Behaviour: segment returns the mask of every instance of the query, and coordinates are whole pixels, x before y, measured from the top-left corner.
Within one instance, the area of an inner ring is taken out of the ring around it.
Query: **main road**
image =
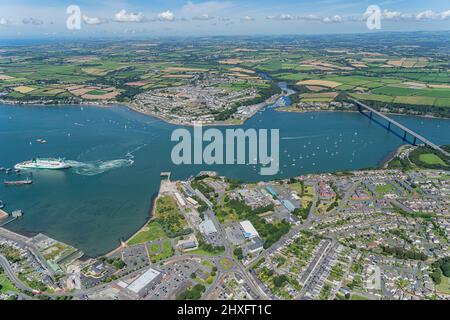
[[[34,290],[26,285],[16,276],[9,263],[7,259],[2,255],[0,255],[0,265],[3,269],[10,280],[18,289],[25,291],[33,292]]]

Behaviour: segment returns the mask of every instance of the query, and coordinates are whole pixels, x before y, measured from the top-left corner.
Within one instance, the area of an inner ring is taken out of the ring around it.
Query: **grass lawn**
[[[434,165],[436,164],[445,166],[446,164],[439,156],[429,153],[431,154],[422,154],[419,156],[419,160],[424,163],[432,165]]]
[[[376,192],[381,195],[384,195],[392,192],[393,190],[394,192],[394,187],[392,185],[388,184],[384,184],[376,187]]]
[[[290,184],[289,187],[299,195],[302,195],[303,192],[301,183],[297,182],[298,183]]]
[[[437,292],[444,294],[450,295],[450,278],[446,277],[443,275],[442,274],[442,279],[441,284],[437,285],[436,288]]]
[[[173,256],[174,252],[174,251],[170,242],[171,241],[164,241],[160,249],[158,245],[158,251],[156,251],[160,253],[152,255],[150,252],[150,258],[153,263],[159,262],[159,261],[167,259]],[[151,248],[151,251],[153,251],[153,245]]]
[[[208,260],[203,260],[202,263],[202,265],[206,266],[212,269],[214,266],[214,264]]]
[[[370,300],[367,297],[361,296],[362,295],[353,294],[350,299],[351,300]]]
[[[12,292],[18,292],[18,289],[13,285],[9,279],[5,274],[1,273],[0,276],[0,293],[5,293],[9,291]]]
[[[226,270],[228,270],[232,268],[233,264],[234,263],[230,260],[226,258],[224,258],[220,260],[220,265]]]
[[[210,252],[206,251],[202,249],[197,249],[195,250],[189,251],[188,254],[197,255],[214,256],[222,254],[223,253],[214,254]]]
[[[304,195],[309,195],[313,196],[314,194],[314,188],[311,186],[305,186],[304,193]]]
[[[150,251],[153,253],[158,253],[160,250],[160,245],[158,244],[152,244],[150,247]]]
[[[135,245],[153,241],[159,239],[166,237],[164,231],[161,226],[158,222],[152,221],[147,226],[147,227],[137,234],[131,239],[128,242],[129,245]]]

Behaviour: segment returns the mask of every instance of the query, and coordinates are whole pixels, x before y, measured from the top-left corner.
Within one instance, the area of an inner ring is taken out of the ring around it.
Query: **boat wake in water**
[[[65,162],[70,165],[73,171],[77,174],[85,176],[93,176],[98,175],[111,170],[126,167],[132,166],[134,164],[134,160],[130,158],[120,159],[105,161],[81,162],[69,160]]]
[[[107,172],[111,170],[132,166],[134,163],[134,157],[133,153],[139,150],[145,146],[141,146],[126,154],[125,158],[112,160],[102,161],[100,160],[87,162],[83,162],[68,160],[65,162],[70,165],[73,172],[80,175],[87,176],[93,176],[101,174]]]

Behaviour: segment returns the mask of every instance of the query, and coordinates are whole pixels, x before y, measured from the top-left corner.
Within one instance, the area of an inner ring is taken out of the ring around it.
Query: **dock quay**
[[[161,172],[160,177],[163,178],[167,178],[165,179],[170,180],[171,176],[171,172]]]

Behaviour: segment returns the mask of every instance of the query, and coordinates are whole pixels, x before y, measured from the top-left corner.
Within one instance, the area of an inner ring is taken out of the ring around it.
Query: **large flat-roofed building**
[[[240,222],[241,229],[243,230],[244,236],[245,238],[250,239],[257,237],[259,237],[259,235],[257,231],[254,227],[251,222],[247,220],[248,221],[244,221]]]
[[[217,230],[212,220],[206,217],[204,221],[200,223],[199,228],[201,233],[207,236],[211,234],[217,233]]]
[[[162,277],[162,273],[154,269],[150,268],[127,287],[127,289],[134,293],[138,295],[140,295],[145,288],[151,284],[155,282],[160,280]]]
[[[295,211],[296,208],[295,207],[289,200],[283,200],[281,201],[283,205],[287,210],[291,212]]]

